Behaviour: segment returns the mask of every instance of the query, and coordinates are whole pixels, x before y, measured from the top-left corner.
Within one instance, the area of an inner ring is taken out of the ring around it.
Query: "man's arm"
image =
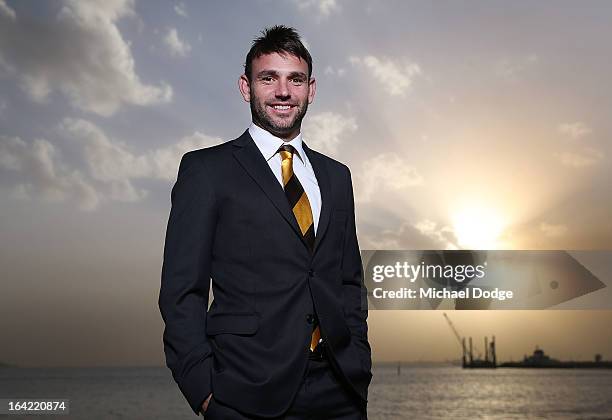
[[[367,290],[363,281],[362,263],[356,231],[354,196],[350,171],[347,167],[347,179],[349,209],[344,248],[344,252],[342,266],[342,278],[344,301],[344,310],[346,321],[354,341],[366,355],[369,364],[371,364],[371,350],[368,341],[368,332],[367,319],[368,315],[367,304]]]
[[[216,217],[214,194],[203,164],[195,153],[189,151],[181,159],[177,180],[172,189],[171,198],[172,204],[166,233],[159,299],[158,303],[165,326],[163,340],[166,363],[179,387],[194,412],[199,415],[203,403],[212,391],[211,380],[212,349],[206,334],[206,315],[207,311],[211,269],[211,253],[214,236]]]

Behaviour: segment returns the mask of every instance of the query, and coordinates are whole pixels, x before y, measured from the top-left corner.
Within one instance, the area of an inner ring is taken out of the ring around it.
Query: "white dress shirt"
[[[293,158],[293,172],[303,187],[310,203],[313,219],[315,234],[316,235],[319,220],[321,205],[321,200],[320,191],[314,171],[302,146],[302,137],[301,133],[291,140],[287,141],[277,137],[253,123],[248,128],[249,133],[262,154],[279,183],[283,188],[282,172],[281,165],[282,159],[278,150],[283,144],[288,144],[294,147],[296,152]],[[299,156],[296,160],[295,155]]]

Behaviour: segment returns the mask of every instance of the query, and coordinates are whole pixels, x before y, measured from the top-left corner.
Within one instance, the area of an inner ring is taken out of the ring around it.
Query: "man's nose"
[[[288,81],[286,80],[280,79],[278,84],[276,88],[275,95],[278,99],[286,99],[290,98],[291,94],[290,95]]]

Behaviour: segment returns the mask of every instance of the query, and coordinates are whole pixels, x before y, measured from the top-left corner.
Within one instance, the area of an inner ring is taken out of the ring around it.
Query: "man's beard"
[[[307,99],[304,103],[296,105],[297,111],[293,119],[282,119],[280,125],[270,117],[266,111],[266,104],[261,102],[257,96],[251,91],[250,107],[253,121],[272,134],[278,137],[291,133],[297,128],[301,128],[301,123],[308,109],[308,103]]]

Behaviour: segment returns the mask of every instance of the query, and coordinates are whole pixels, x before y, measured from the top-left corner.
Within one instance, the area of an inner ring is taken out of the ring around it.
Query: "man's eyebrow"
[[[297,72],[297,71],[295,72],[291,72],[289,75],[290,78],[298,77],[307,78],[306,74],[302,72]]]
[[[300,71],[295,71],[290,73],[289,74],[289,78],[292,79],[298,78],[306,80],[307,78],[308,80],[308,76],[305,75],[307,74]]]
[[[277,76],[279,74],[275,71],[273,70],[263,70],[257,74],[257,77],[273,76]]]
[[[273,70],[263,70],[257,74],[258,79],[259,78],[269,76],[275,76],[275,77],[279,75],[277,71]],[[305,73],[296,71],[295,72],[291,72],[289,75],[290,78],[300,77],[306,79],[307,77]]]

